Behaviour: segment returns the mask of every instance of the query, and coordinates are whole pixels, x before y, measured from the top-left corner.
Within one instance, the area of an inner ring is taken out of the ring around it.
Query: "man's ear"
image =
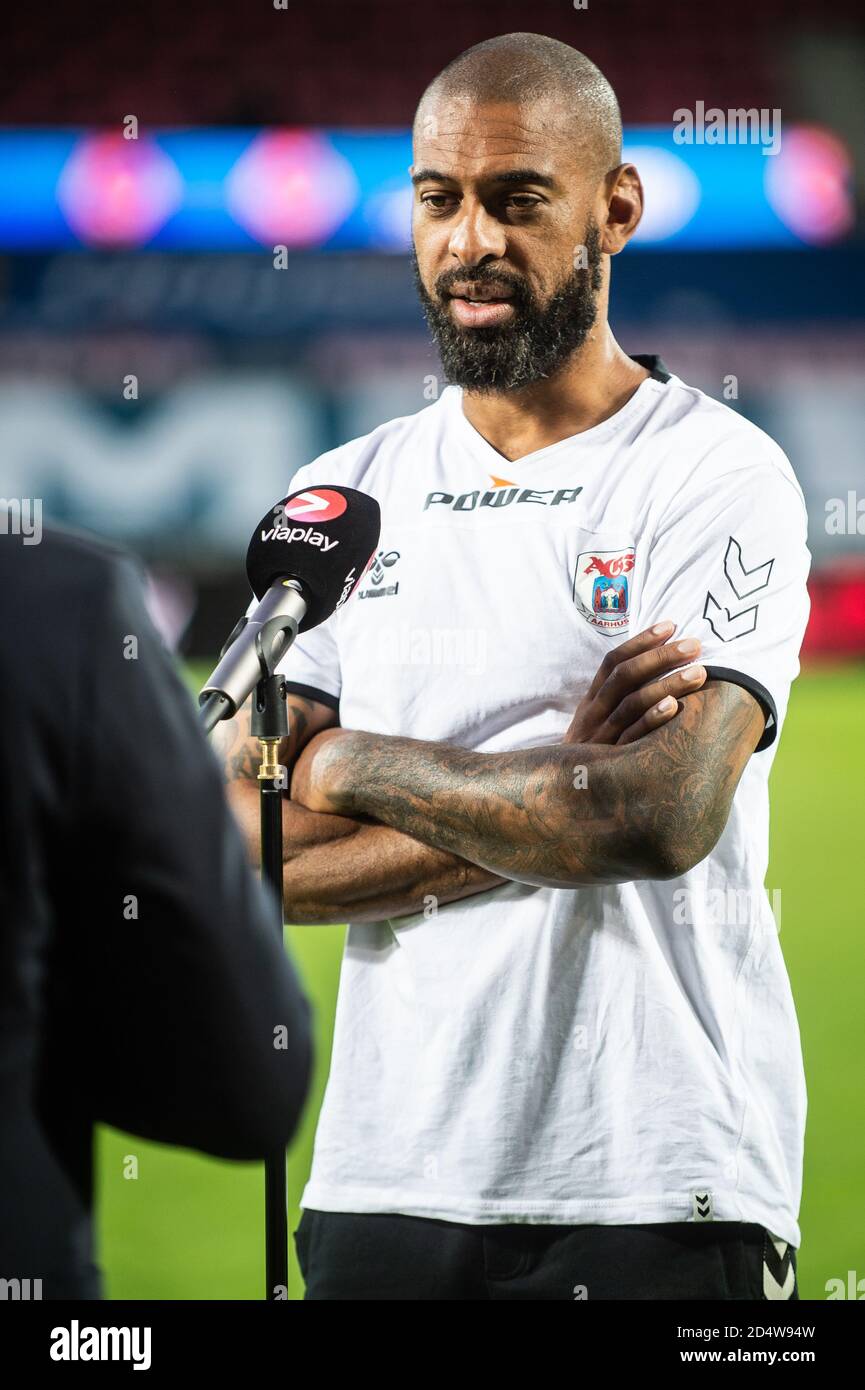
[[[605,198],[607,209],[602,235],[602,251],[609,255],[616,255],[627,244],[640,222],[643,210],[644,196],[642,184],[636,167],[631,164],[623,164],[610,171],[605,180]]]

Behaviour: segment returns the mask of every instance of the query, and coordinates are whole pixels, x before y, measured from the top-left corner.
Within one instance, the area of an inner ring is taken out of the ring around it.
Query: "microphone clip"
[[[275,743],[288,735],[288,720],[285,699],[286,692],[283,677],[274,674],[274,651],[283,649],[276,639],[283,632],[290,633],[290,642],[294,642],[298,629],[297,617],[287,614],[275,616],[265,622],[255,636],[254,647],[261,674],[253,694],[250,729],[252,736],[270,742],[270,751],[275,755]],[[263,762],[260,775],[276,776]]]

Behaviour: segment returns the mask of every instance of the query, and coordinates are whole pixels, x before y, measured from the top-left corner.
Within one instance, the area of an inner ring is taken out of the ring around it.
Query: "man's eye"
[[[421,203],[424,208],[434,213],[444,213],[452,210],[459,203],[459,199],[453,193],[429,193],[421,195]],[[505,197],[501,206],[504,211],[511,212],[531,212],[538,208],[543,200],[532,194],[512,194]]]

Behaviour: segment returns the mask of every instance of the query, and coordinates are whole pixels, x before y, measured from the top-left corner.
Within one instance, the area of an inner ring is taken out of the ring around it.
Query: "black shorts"
[[[667,1223],[636,1225],[473,1225],[398,1214],[335,1213],[304,1209],[294,1240],[308,1300],[739,1300],[798,1299],[795,1248],[776,1245],[762,1225],[733,1222]]]

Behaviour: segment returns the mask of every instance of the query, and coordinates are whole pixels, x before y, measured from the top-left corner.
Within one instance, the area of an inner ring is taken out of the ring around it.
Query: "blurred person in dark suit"
[[[5,1297],[19,1297],[22,1284],[32,1298],[97,1298],[102,1293],[91,1236],[93,1124],[98,1121],[156,1140],[235,1160],[257,1160],[286,1143],[294,1131],[306,1095],[311,1065],[310,1008],[274,928],[274,905],[250,869],[241,838],[224,798],[220,773],[169,654],[147,615],[135,563],[122,551],[73,533],[46,531],[37,545],[4,534],[0,554],[0,1157],[0,1281]]]

